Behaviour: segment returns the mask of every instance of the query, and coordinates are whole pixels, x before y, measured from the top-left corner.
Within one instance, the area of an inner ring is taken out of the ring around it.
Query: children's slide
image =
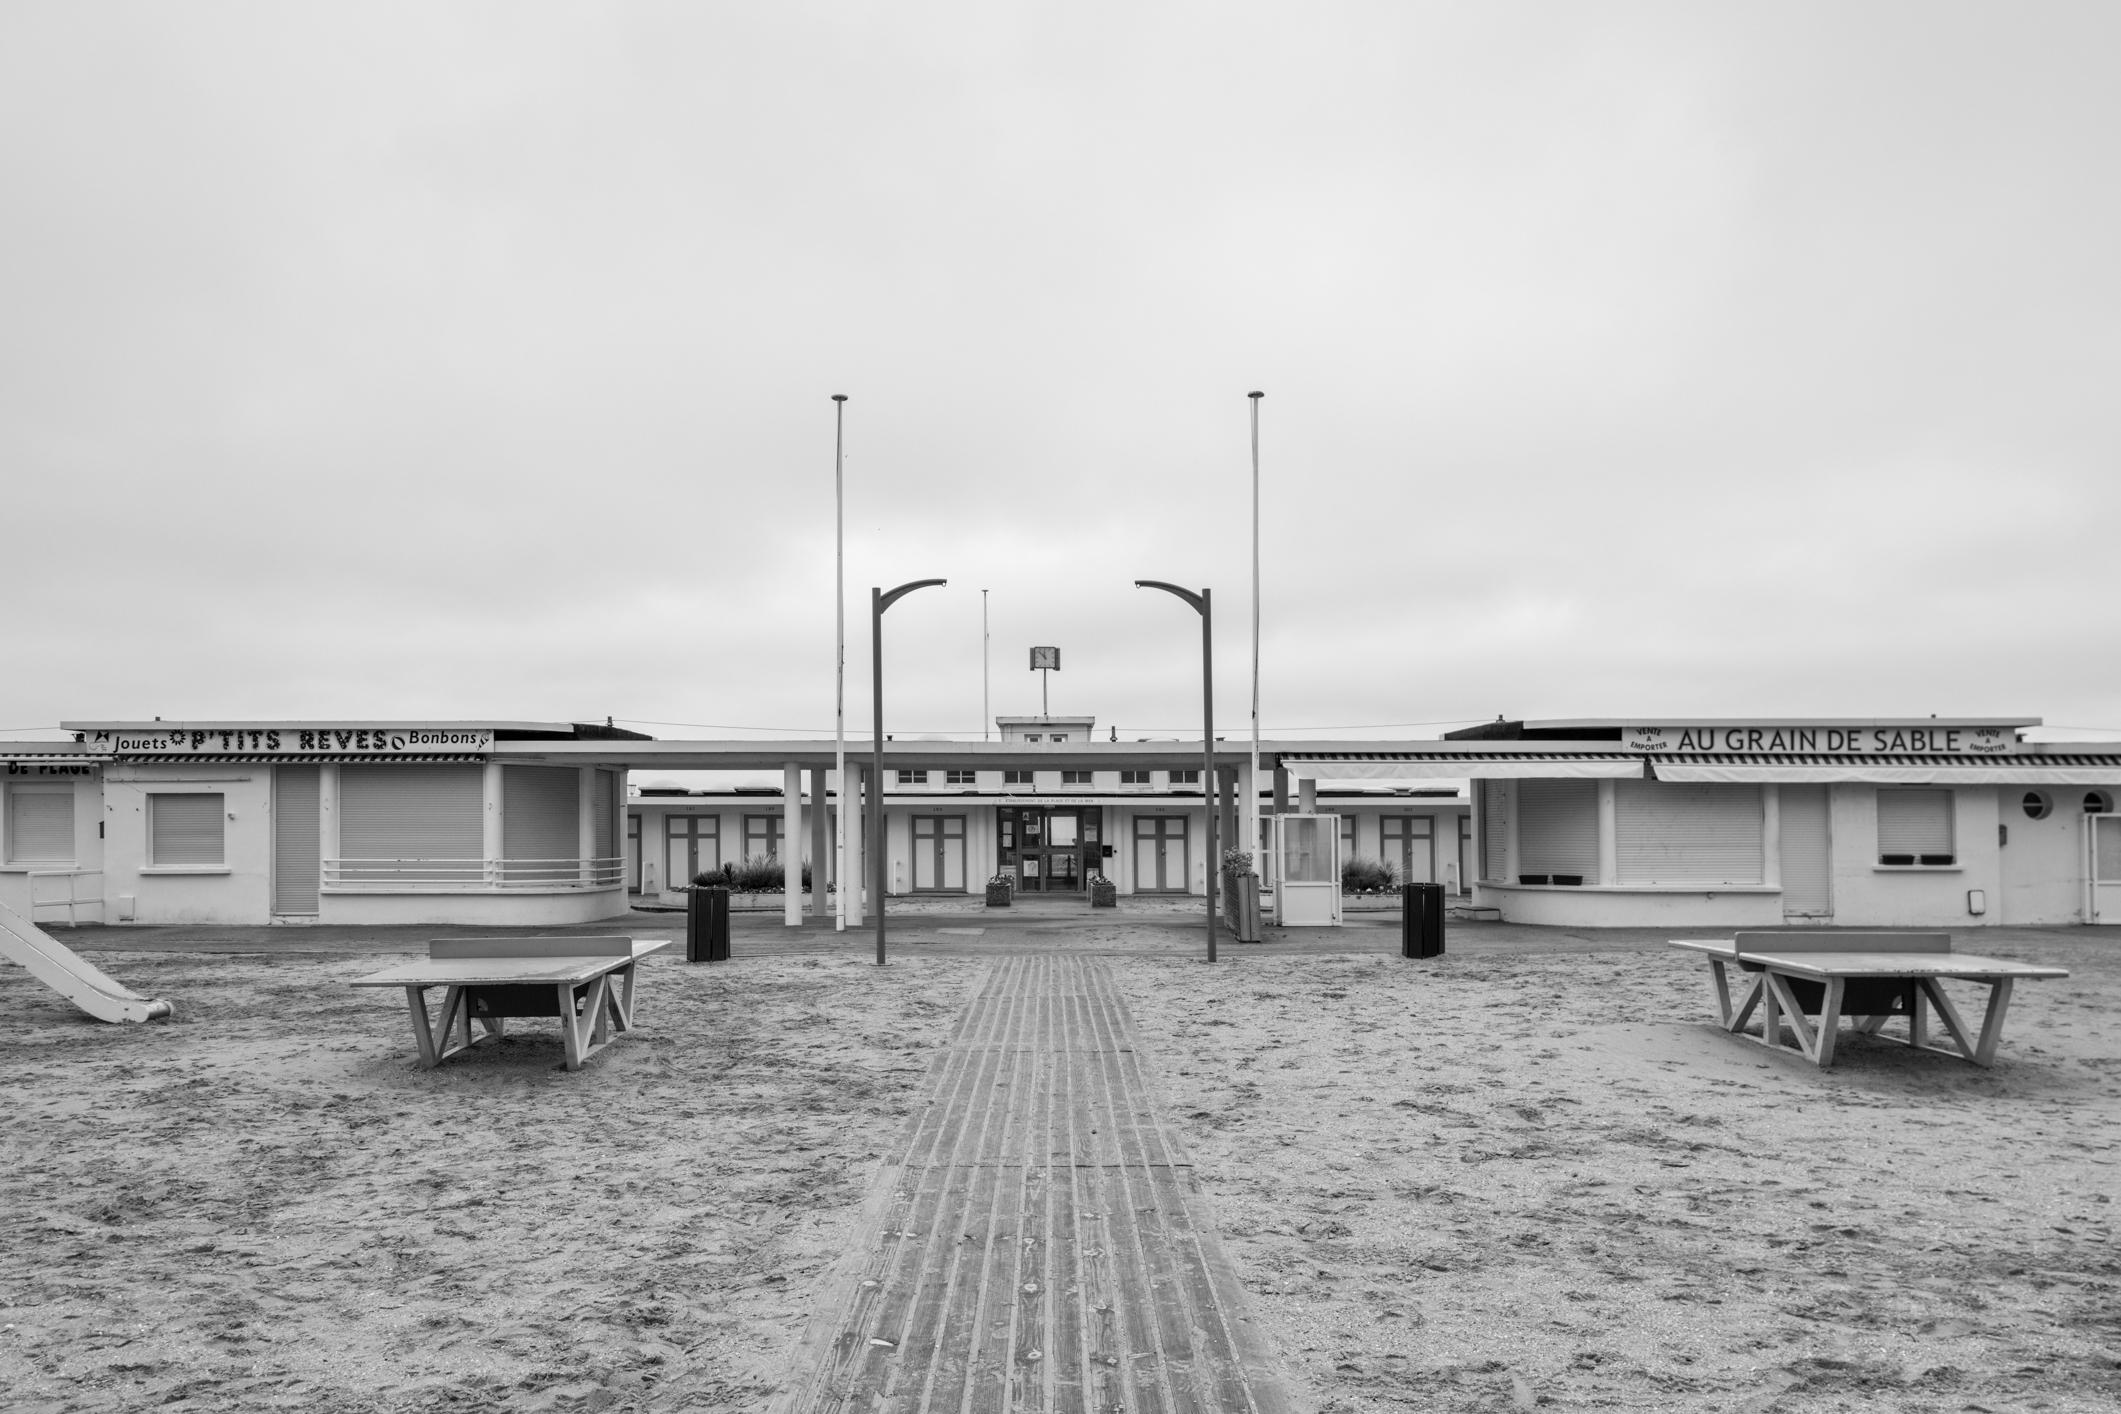
[[[145,998],[120,985],[7,905],[0,903],[0,955],[27,968],[36,977],[96,1019],[111,1022],[141,1022],[170,1016],[170,1002]]]

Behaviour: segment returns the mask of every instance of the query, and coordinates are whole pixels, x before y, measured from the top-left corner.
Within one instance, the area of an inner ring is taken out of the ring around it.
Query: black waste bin
[[[688,895],[687,920],[687,960],[691,963],[728,961],[730,957],[730,891],[725,887],[714,886],[706,887],[695,886]]]
[[[1402,952],[1405,958],[1424,959],[1442,955],[1445,949],[1444,932],[1445,888],[1440,884],[1408,884],[1403,886]]]

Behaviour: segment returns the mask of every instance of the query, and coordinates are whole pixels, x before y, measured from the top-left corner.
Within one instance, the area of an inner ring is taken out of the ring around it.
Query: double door
[[[1188,819],[1183,816],[1143,816],[1134,819],[1134,889],[1140,893],[1181,893],[1189,890],[1187,859]]]
[[[1015,874],[1019,893],[1083,892],[1088,876],[1101,870],[1101,811],[1096,808],[1056,808],[1006,807],[998,812],[999,853],[1001,871]]]

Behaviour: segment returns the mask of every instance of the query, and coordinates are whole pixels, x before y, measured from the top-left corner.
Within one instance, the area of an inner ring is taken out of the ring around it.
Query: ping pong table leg
[[[565,1068],[570,1071],[579,1070],[584,1056],[586,1019],[578,1015],[576,1008],[577,996],[574,984],[562,983],[558,985],[559,1008],[565,1053]]]
[[[1756,975],[1756,981],[1760,988],[1763,1020],[1762,1043],[1771,1048],[1778,1048],[1780,1044],[1780,1008],[1778,995],[1774,989],[1768,985],[1768,975],[1764,971]]]
[[[1845,979],[1838,977],[1825,978],[1825,987],[1818,1019],[1813,1058],[1817,1065],[1824,1069],[1832,1064],[1836,1039],[1839,1030],[1845,993]]]
[[[1968,1032],[1967,1026],[1955,1007],[1936,980],[1922,977],[1918,982],[1936,1009],[1940,1019],[1956,1044],[1962,1057],[1978,1064],[1978,1048]],[[1930,1047],[1946,1054],[1941,1047]]]
[[[1807,1020],[1794,994],[1789,990],[1787,980],[1770,969],[1763,973],[1764,984],[1769,994],[1779,1005],[1779,1010],[1785,1013],[1800,1053],[1816,1063],[1819,1055],[1818,1034]]]
[[[1908,1005],[1910,1032],[1909,1044],[1916,1049],[1930,1049],[1928,1037],[1929,1025],[1927,991],[1919,980],[1913,983]]]
[[[1972,1058],[1976,1064],[1986,1067],[1992,1064],[1994,1054],[1998,1046],[2012,992],[2014,978],[2002,977],[1993,981],[1978,1041]]]
[[[593,979],[589,985],[587,1011],[592,1019],[589,1045],[584,1055],[591,1054],[608,1044],[612,1034],[609,1022],[610,974],[603,974]]]
[[[436,1066],[440,1059],[426,1006],[423,986],[407,985],[405,989],[412,1026],[422,1068],[430,1069]]]

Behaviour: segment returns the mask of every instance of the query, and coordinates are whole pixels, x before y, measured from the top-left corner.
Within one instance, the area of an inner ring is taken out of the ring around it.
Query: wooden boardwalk
[[[1054,1411],[1058,1414],[1281,1414],[1288,1406],[1278,1376],[1222,1258],[1186,1161],[1156,1110],[1130,1015],[1104,964],[1095,958],[1047,954],[999,960],[959,1021],[896,1163],[885,1167],[845,1278],[805,1344],[803,1369],[775,1407],[790,1414],[996,1414],[1000,1411]]]

